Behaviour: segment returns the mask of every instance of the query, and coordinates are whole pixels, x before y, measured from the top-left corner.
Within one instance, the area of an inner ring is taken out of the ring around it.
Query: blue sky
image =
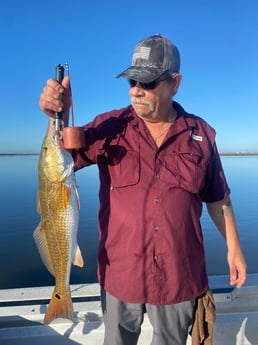
[[[206,119],[217,130],[217,143],[220,151],[258,151],[258,26],[258,0],[143,0],[139,2],[98,0],[94,1],[78,0],[13,1],[9,0],[1,5],[0,21],[1,39],[1,81],[0,85],[1,113],[0,153],[14,153],[39,152],[42,140],[46,132],[48,120],[38,107],[39,96],[47,78],[55,76],[56,64],[68,62],[70,66],[75,116],[75,124],[79,126],[91,120],[95,115],[105,111],[126,106],[129,102],[128,85],[125,79],[116,79],[115,76],[130,65],[132,52],[139,40],[153,34],[160,33],[170,38],[179,48],[181,55],[181,71],[183,78],[179,92],[175,98],[185,109]]]

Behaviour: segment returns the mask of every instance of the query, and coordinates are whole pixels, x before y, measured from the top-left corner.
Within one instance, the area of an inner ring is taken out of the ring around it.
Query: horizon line
[[[257,152],[255,151],[222,151],[218,153],[222,156],[231,155],[236,155],[241,156],[247,155],[245,156],[254,155],[258,155],[258,150]],[[40,151],[39,153],[20,153],[16,152],[18,153],[0,153],[0,156],[25,156],[32,155],[30,156],[36,155],[40,155]]]

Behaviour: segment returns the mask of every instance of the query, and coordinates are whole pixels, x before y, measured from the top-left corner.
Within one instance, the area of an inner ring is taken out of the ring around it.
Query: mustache
[[[133,104],[137,104],[146,105],[151,107],[151,103],[143,99],[139,98],[133,96],[132,98],[131,96],[131,103]]]

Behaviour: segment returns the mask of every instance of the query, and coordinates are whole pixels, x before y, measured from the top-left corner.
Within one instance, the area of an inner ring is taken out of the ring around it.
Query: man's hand
[[[42,111],[47,115],[52,118],[54,118],[56,112],[63,112],[63,121],[68,124],[69,107],[70,109],[71,102],[70,79],[68,75],[63,78],[62,84],[58,83],[55,79],[48,79],[47,84],[44,88],[42,93],[41,93],[39,101],[39,105]]]
[[[245,260],[241,250],[240,247],[238,247],[234,250],[229,249],[227,258],[229,266],[230,273],[229,280],[229,284],[232,285],[236,285],[237,288],[239,288],[245,283],[246,279],[246,269],[247,269]]]

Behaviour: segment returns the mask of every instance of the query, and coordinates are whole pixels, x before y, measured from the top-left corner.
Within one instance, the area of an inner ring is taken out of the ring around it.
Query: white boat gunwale
[[[58,344],[66,344],[73,345],[82,344],[101,345],[103,338],[104,328],[100,303],[100,289],[97,283],[91,284],[79,284],[71,285],[71,290],[74,308],[74,320],[58,319],[47,326],[43,324],[43,318],[53,290],[54,286],[11,289],[0,289],[0,345],[29,344],[38,345],[45,344],[46,340]],[[217,319],[214,337],[214,345],[258,345],[258,274],[248,274],[247,284],[240,289],[233,288],[228,285],[226,276],[209,276],[209,283],[215,298],[217,313]],[[149,345],[151,340],[151,328],[146,315],[138,345]],[[192,344],[190,336],[186,345]]]

